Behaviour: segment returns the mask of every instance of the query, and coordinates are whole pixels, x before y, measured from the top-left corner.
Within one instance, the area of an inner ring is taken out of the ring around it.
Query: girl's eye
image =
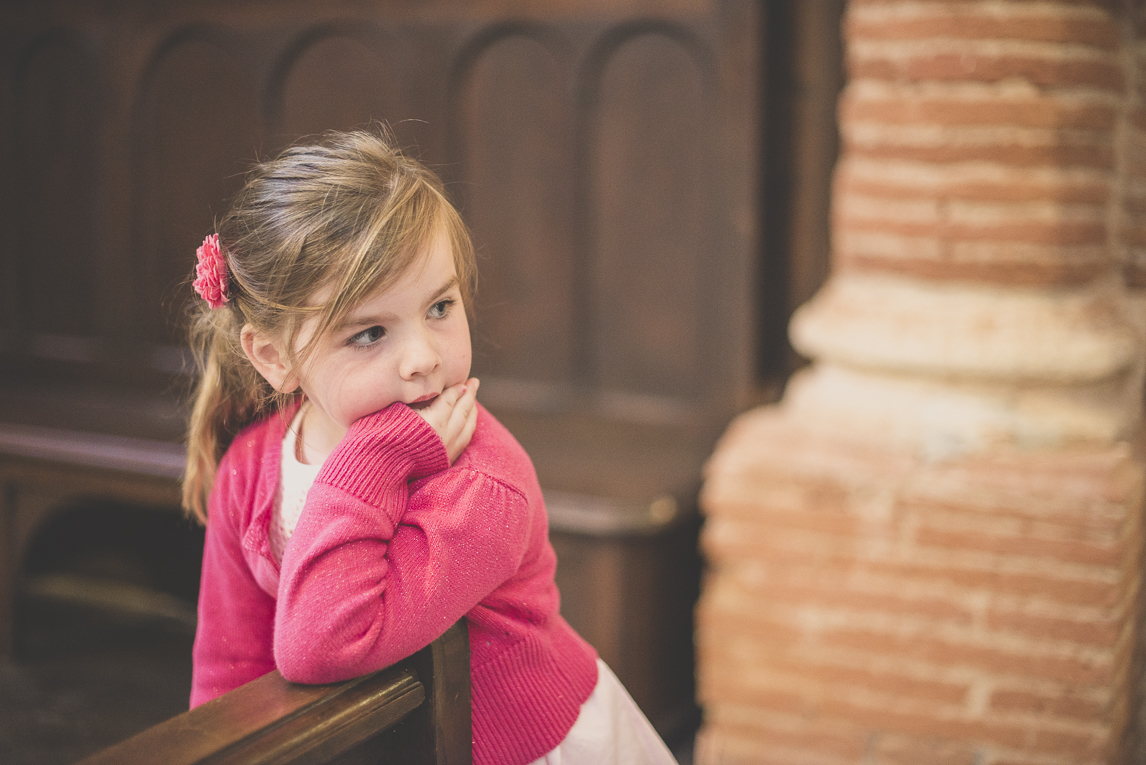
[[[352,346],[363,347],[371,345],[381,339],[385,334],[385,329],[380,326],[373,326],[354,335],[349,339],[348,344]]]
[[[444,318],[448,313],[454,303],[454,299],[445,299],[431,306],[429,313],[432,318]]]

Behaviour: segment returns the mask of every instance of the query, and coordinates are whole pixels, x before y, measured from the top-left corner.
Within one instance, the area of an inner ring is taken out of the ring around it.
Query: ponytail
[[[182,489],[182,506],[188,515],[205,524],[207,519],[207,498],[213,485],[219,461],[233,438],[242,428],[258,419],[275,407],[275,392],[248,362],[241,348],[239,335],[244,323],[238,306],[230,306],[220,310],[202,309],[191,330],[191,338],[199,373],[188,429],[187,460]]]

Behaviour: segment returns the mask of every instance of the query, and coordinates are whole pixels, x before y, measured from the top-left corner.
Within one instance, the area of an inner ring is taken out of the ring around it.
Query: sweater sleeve
[[[303,513],[283,557],[275,624],[274,649],[276,664],[283,676],[295,682],[320,683],[337,681],[380,669],[427,645],[515,573],[523,557],[529,536],[527,504],[520,492],[486,475],[449,462],[443,444],[431,427],[410,408],[399,404],[357,421],[325,463],[307,497]],[[415,507],[409,507],[409,482],[428,476]]]
[[[232,483],[228,460],[224,457],[209,502],[209,520],[206,531],[198,609],[198,621],[193,652],[193,672],[190,705],[194,707],[229,691],[274,669],[272,649],[272,633],[274,618],[274,600],[256,583],[244,558],[239,523],[238,489]]]

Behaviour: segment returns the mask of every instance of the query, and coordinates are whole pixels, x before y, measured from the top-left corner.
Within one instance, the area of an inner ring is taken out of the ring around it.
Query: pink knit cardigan
[[[397,404],[356,422],[319,472],[279,568],[271,557],[268,532],[279,475],[281,442],[292,413],[272,416],[239,433],[221,462],[210,499],[193,667],[192,707],[205,702],[277,667],[286,679],[306,683],[326,683],[365,674],[395,662],[424,647],[464,614],[469,626],[473,699],[473,757],[476,765],[516,765],[536,760],[561,742],[596,684],[596,653],[559,615],[559,595],[553,579],[557,559],[550,544],[542,495],[530,459],[510,433],[481,407],[473,440],[452,467],[437,434],[408,406]]]

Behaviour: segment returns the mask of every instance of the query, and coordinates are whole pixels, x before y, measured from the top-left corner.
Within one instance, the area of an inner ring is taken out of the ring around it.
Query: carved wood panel
[[[40,335],[86,338],[96,334],[94,303],[95,297],[89,287],[95,264],[89,259],[72,257],[94,239],[92,200],[95,176],[92,139],[96,124],[91,56],[76,41],[63,34],[52,34],[34,44],[19,65],[14,78],[15,103],[14,172],[11,177],[19,192],[15,196],[15,229],[12,244],[18,252],[35,253],[35,257],[18,258],[14,318],[25,331]]]
[[[139,236],[133,250],[137,256],[140,320],[150,331],[145,339],[180,344],[181,316],[188,294],[189,267],[195,264],[188,257],[213,227],[214,218],[224,212],[225,198],[236,190],[238,178],[261,134],[256,85],[243,61],[206,33],[189,31],[165,42],[150,63],[142,83],[135,124],[137,156],[133,177],[137,200],[132,221]]]
[[[752,349],[711,342],[714,306],[726,299],[750,307],[750,275],[714,263],[750,264],[755,235],[717,200],[721,189],[750,197],[752,171],[736,168],[736,147],[726,140],[728,123],[746,118],[721,107],[731,99],[753,100],[752,74],[725,75],[749,31],[728,20],[751,12],[748,2],[577,5],[438,2],[417,8],[383,3],[181,2],[159,9],[149,3],[125,3],[101,14],[80,2],[8,5],[1,11],[5,113],[10,114],[5,198],[15,203],[4,221],[6,304],[0,360],[9,371],[52,356],[68,363],[53,373],[159,387],[181,364],[181,324],[195,248],[238,184],[243,167],[303,135],[384,120],[403,144],[441,172],[473,228],[481,259],[475,330],[475,372],[489,378],[485,393],[493,403],[541,411],[581,407],[604,415],[668,421],[684,413],[723,418],[750,384],[734,356]]]
[[[706,235],[710,224],[707,151],[709,131],[705,127],[712,110],[705,96],[714,90],[687,37],[677,28],[639,27],[603,46],[586,86],[591,88],[588,136],[590,237],[586,245],[590,269],[594,382],[606,393],[641,394],[689,400],[704,396],[700,323],[707,300],[719,297],[703,294],[704,261],[714,256]]]
[[[477,42],[463,58],[457,72],[452,121],[457,133],[452,142],[462,157],[460,194],[463,210],[479,247],[479,277],[474,330],[476,362],[498,377],[518,380],[518,394],[560,397],[562,388],[573,384],[578,375],[578,295],[572,210],[574,203],[574,114],[568,57],[548,46],[546,38],[527,30],[509,30]]]
[[[322,28],[307,33],[294,47],[283,64],[279,82],[269,95],[276,133],[291,140],[298,136],[315,135],[334,129],[348,129],[375,121],[391,119],[393,115],[408,115],[410,110],[400,101],[394,63],[386,53],[394,44],[382,34],[350,29]]]

